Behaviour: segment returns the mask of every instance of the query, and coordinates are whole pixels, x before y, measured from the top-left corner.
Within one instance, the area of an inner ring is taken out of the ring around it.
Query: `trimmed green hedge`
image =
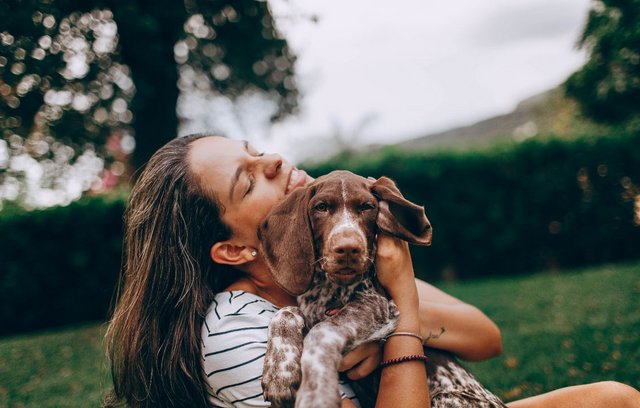
[[[95,197],[81,200],[68,206],[24,213],[0,214],[0,322],[0,334],[29,330],[94,320],[105,320],[119,273],[121,261],[123,200]]]
[[[424,205],[434,226],[434,242],[430,248],[412,247],[416,273],[424,279],[477,278],[640,258],[640,134],[613,137],[592,138],[569,142],[556,140],[526,142],[516,146],[483,151],[459,152],[406,153],[391,149],[364,156],[342,156],[322,165],[309,168],[311,174],[323,174],[335,168],[347,168],[363,175],[392,177],[409,199]],[[24,213],[0,212],[0,334],[105,319],[120,270],[124,199],[84,198],[68,206]]]
[[[306,168],[314,175],[324,174],[334,169],[348,169],[365,176],[387,176],[395,180],[405,196],[415,202],[424,205],[434,228],[433,246],[426,248],[412,248],[416,273],[425,279],[469,278],[526,273],[534,270],[564,268],[619,260],[640,258],[640,132],[632,135],[586,138],[570,141],[554,139],[531,140],[518,145],[496,147],[490,150],[459,152],[402,152],[394,148],[364,155],[341,155],[323,164]]]

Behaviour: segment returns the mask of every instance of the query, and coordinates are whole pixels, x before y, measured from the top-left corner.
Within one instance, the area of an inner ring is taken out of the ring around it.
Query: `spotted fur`
[[[437,349],[426,348],[425,352],[428,356],[427,368],[431,406],[435,408],[506,408],[505,404],[496,396],[479,383],[476,378],[461,365],[454,356],[449,353]]]
[[[336,408],[341,405],[337,369],[343,355],[363,343],[381,340],[394,331],[399,313],[394,303],[386,298],[376,281],[372,261],[375,257],[375,236],[378,229],[413,243],[428,245],[431,239],[431,227],[422,208],[404,199],[391,180],[382,178],[374,183],[348,172],[334,172],[317,180],[308,187],[296,190],[272,210],[260,228],[262,251],[277,284],[290,293],[297,296],[298,307],[287,307],[280,310],[271,321],[262,381],[265,398],[275,407]],[[503,407],[500,401],[483,387],[453,359],[442,357],[441,365],[428,367],[432,407]]]

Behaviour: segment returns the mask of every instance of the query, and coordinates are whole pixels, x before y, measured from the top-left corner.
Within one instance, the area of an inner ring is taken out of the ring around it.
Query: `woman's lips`
[[[294,167],[291,172],[286,190],[285,189],[285,194],[288,194],[296,188],[306,184],[308,176],[305,171],[298,169]]]

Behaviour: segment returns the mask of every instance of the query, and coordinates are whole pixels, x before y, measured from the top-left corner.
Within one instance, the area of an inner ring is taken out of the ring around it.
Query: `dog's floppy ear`
[[[312,234],[308,212],[308,205],[312,192],[310,187],[301,187],[291,192],[285,199],[274,206],[260,226],[258,232],[262,252],[275,283],[288,293],[294,296],[304,293],[310,285],[314,269],[314,249],[312,239]]]
[[[430,223],[427,218],[423,207],[415,204],[405,199],[392,180],[386,177],[382,177],[372,183],[371,192],[379,199],[379,210],[376,221],[378,228],[382,231],[407,241],[411,243],[425,246],[431,244],[432,230]]]

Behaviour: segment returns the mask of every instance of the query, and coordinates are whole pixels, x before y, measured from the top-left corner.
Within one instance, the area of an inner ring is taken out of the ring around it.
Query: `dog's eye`
[[[375,209],[376,207],[373,203],[367,202],[358,205],[358,210],[359,212],[363,212],[369,210]]]
[[[321,203],[316,204],[314,208],[315,210],[320,212],[324,212],[328,211],[329,207],[327,203],[323,202],[319,202]]]

